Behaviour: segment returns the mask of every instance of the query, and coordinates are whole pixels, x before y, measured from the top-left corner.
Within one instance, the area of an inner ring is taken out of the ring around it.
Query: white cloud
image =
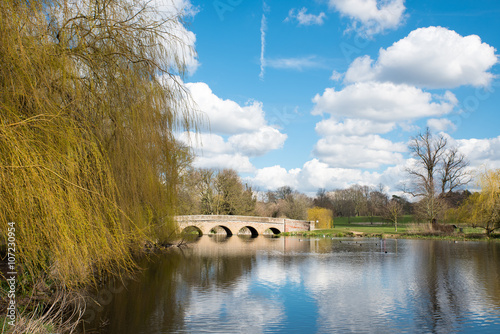
[[[286,58],[266,59],[266,66],[279,69],[292,69],[301,71],[308,68],[325,68],[326,66],[323,61],[317,58],[317,57],[313,55],[311,56],[291,58]]]
[[[292,8],[289,12],[288,16],[285,20],[286,22],[289,21],[297,21],[299,25],[322,25],[324,22],[325,17],[326,19],[326,14],[323,12],[317,15],[307,13],[307,8],[304,7],[298,11],[294,8]]]
[[[401,153],[406,151],[406,145],[401,143],[394,143],[377,135],[359,136],[355,136],[333,135],[319,140],[315,146],[314,151],[314,155],[327,164],[332,167],[373,169],[378,168],[383,165],[393,165],[403,161],[403,157]]]
[[[328,120],[323,120],[316,124],[316,131],[319,135],[324,136],[344,135],[353,136],[353,135],[360,136],[364,136],[370,134],[381,134],[389,132],[395,128],[396,124],[393,122],[382,123],[384,122],[376,122],[365,119],[347,119],[342,122],[338,122],[333,119],[326,119]]]
[[[450,113],[456,103],[456,99],[452,93],[448,92],[442,96],[434,96],[417,88],[406,85],[398,85],[391,83],[367,82],[363,82],[350,85],[337,92],[334,88],[327,88],[322,95],[317,94],[312,101],[315,103],[312,113],[316,115],[328,113],[334,116],[366,119],[381,122],[388,122],[412,120],[424,117],[439,116]]]
[[[282,134],[277,130],[271,127],[267,126],[253,133],[246,133],[230,136],[226,141],[221,135],[206,133],[199,133],[199,134],[184,132],[178,135],[178,139],[191,147],[196,155],[194,163],[195,167],[206,168],[231,168],[243,173],[253,172],[255,169],[250,161],[251,157],[264,155],[271,151],[282,147],[284,142],[287,138],[286,134]]]
[[[495,138],[477,139],[462,139],[454,141],[458,148],[467,158],[470,162],[472,167],[500,168],[500,136]]]
[[[216,133],[231,134],[246,132],[258,131],[261,127],[266,126],[265,116],[262,107],[262,103],[256,101],[252,101],[247,105],[242,107],[234,101],[230,100],[224,100],[215,95],[207,84],[202,82],[195,83],[186,83],[185,85],[189,90],[198,108],[208,117],[210,124],[210,130]]]
[[[228,139],[228,141],[236,151],[240,152],[245,155],[252,156],[260,156],[265,154],[272,150],[278,149],[282,147],[288,135],[281,133],[276,129],[269,126],[261,127],[258,131],[251,133],[245,133],[232,136]]]
[[[242,173],[246,173],[253,172],[255,169],[250,161],[249,157],[242,154],[236,150],[229,142],[225,141],[223,137],[214,134],[202,133],[197,134],[193,133],[183,132],[177,136],[178,139],[191,147],[196,155],[192,165],[198,168],[215,168],[219,169],[230,168]]]
[[[347,16],[353,21],[351,29],[356,30],[360,35],[371,36],[389,29],[397,28],[402,22],[404,18],[404,13],[406,9],[404,4],[404,0],[329,0],[329,6],[339,12],[343,16]]]
[[[185,132],[178,135],[178,139],[190,146],[194,151],[196,155],[194,163],[195,167],[210,168],[231,168],[243,173],[253,172],[255,168],[249,160],[253,157],[264,155],[283,146],[288,137],[266,121],[262,103],[257,101],[249,101],[245,107],[231,100],[224,100],[215,95],[206,83],[198,82],[184,84],[189,91],[197,107],[209,121],[211,128],[202,128],[198,134]],[[166,78],[167,85],[172,78]]]
[[[359,57],[351,64],[345,75],[345,82],[378,81],[389,81],[395,83],[403,83],[430,88],[452,88],[464,85],[483,86],[489,85],[494,77],[489,71],[498,61],[494,47],[482,42],[479,36],[471,35],[464,37],[454,31],[441,27],[429,27],[414,30],[406,37],[398,41],[388,48],[380,50],[378,59],[374,61],[368,56]]]
[[[289,171],[282,167],[278,165],[270,167],[267,167],[257,170],[254,177],[250,178],[252,184],[253,184],[264,189],[271,189],[273,190],[283,186],[289,186],[294,189],[298,189],[299,185],[297,179],[297,175],[300,169],[293,169]],[[302,189],[303,185],[300,185]]]
[[[209,156],[210,155],[197,155],[193,163],[195,167],[200,168],[230,169],[232,169],[240,173],[250,173],[255,171],[255,168],[250,161],[248,157],[238,153],[233,154],[221,154]]]
[[[456,130],[456,127],[454,123],[448,119],[431,119],[427,120],[427,125],[432,131],[437,132],[444,132],[449,130],[454,131]]]
[[[269,190],[274,190],[282,186],[289,186],[302,192],[313,194],[320,188],[333,189],[340,189],[345,188],[353,184],[363,184],[376,186],[381,176],[377,173],[362,172],[360,169],[340,168],[333,168],[317,159],[312,159],[304,164],[302,168],[287,170],[279,165],[260,169],[255,172],[255,176],[247,178],[250,183],[262,189]]]
[[[333,168],[322,162],[317,159],[313,159],[305,163],[301,171],[297,174],[301,182],[308,191],[314,191],[320,188],[331,189],[341,189],[346,188],[352,184],[357,183],[366,183],[369,178],[365,177],[369,174],[361,172],[359,169],[341,168]]]
[[[358,119],[348,118],[341,122],[336,121],[333,117],[329,119],[320,121],[316,126],[316,131],[322,138],[316,144],[313,151],[314,156],[331,167],[344,168],[363,168],[370,169],[379,168],[383,165],[391,165],[399,163],[403,160],[402,153],[406,151],[406,145],[402,143],[394,143],[377,135],[387,133],[393,130],[396,126],[396,122],[378,122],[365,119]]]
[[[344,75],[334,70],[331,75],[330,80],[335,81],[340,81],[340,80],[342,77]]]

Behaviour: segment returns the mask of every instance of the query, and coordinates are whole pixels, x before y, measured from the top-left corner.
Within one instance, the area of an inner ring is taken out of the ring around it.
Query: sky
[[[356,184],[378,187],[382,185],[388,193],[398,193],[406,176],[405,169],[415,163],[408,150],[409,140],[429,127],[433,133],[443,135],[469,159],[472,168],[500,168],[500,87],[498,49],[500,45],[500,2],[496,0],[469,1],[381,0],[252,1],[248,0],[175,0],[186,13],[186,41],[196,49],[197,55],[188,59],[188,71],[183,80],[205,122],[195,139],[186,132],[177,136],[194,148],[196,168],[234,168],[246,183],[260,191],[273,190],[282,186],[289,186],[298,191],[313,195],[320,187],[328,190],[341,189]]]

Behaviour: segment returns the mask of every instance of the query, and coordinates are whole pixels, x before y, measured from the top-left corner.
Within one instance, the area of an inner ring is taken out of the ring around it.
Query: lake
[[[489,242],[339,238],[260,237],[255,238],[203,236],[187,247],[169,250],[167,254],[155,255],[141,264],[143,269],[135,278],[108,284],[97,292],[94,297],[99,304],[89,304],[85,318],[85,332],[122,334],[131,333],[325,333],[339,332],[374,333],[463,333],[500,333],[500,242]]]

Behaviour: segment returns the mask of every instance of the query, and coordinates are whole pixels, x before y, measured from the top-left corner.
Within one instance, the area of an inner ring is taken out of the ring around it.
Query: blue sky
[[[299,191],[313,193],[319,188],[330,190],[356,184],[375,186],[383,184],[388,192],[396,192],[406,167],[413,164],[407,150],[408,139],[429,127],[433,132],[440,133],[469,158],[473,167],[500,168],[499,104],[500,100],[499,70],[497,52],[500,45],[500,2],[491,0],[474,1],[334,0],[300,1],[275,1],[223,0],[218,1],[176,0],[191,14],[187,17],[188,41],[197,50],[197,57],[189,60],[189,73],[183,79],[199,109],[210,122],[210,129],[203,127],[197,141],[189,142],[197,154],[194,165],[201,167],[236,169],[248,184],[261,191],[287,185]]]

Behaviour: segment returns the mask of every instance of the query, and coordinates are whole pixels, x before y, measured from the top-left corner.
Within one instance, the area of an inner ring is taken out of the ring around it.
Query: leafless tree
[[[452,193],[456,189],[462,186],[467,184],[471,181],[472,177],[471,173],[467,169],[469,165],[469,162],[464,155],[458,152],[457,148],[452,148],[446,152],[443,158],[442,167],[440,176],[441,182],[441,195]]]
[[[433,135],[427,127],[425,132],[419,134],[410,141],[409,148],[412,155],[416,160],[416,165],[406,170],[411,179],[411,186],[405,187],[404,191],[420,199],[417,209],[417,214],[429,222],[437,218],[441,211],[444,210],[444,202],[442,199],[446,192],[450,193],[455,189],[466,184],[471,180],[470,175],[467,170],[468,163],[464,155],[459,153],[456,148],[449,148],[447,139],[441,135]]]

